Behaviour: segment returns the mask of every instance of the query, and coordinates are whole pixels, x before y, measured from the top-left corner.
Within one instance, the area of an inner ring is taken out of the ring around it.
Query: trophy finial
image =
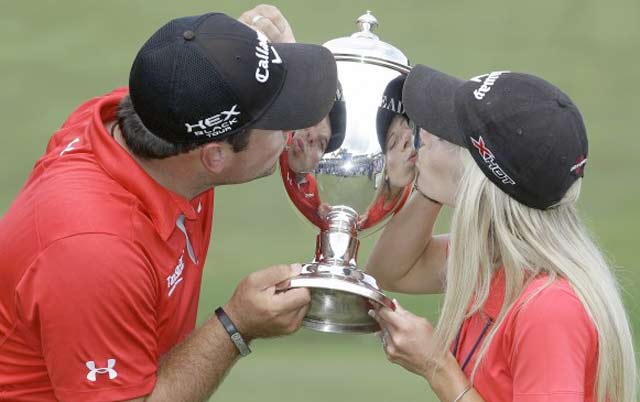
[[[352,37],[361,37],[373,39],[379,39],[373,32],[379,25],[377,18],[372,14],[370,10],[367,10],[366,14],[361,15],[356,21],[356,24],[360,30],[360,32],[356,32]]]

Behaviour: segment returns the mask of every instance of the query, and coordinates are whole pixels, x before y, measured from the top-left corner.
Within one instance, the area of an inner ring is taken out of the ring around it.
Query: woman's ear
[[[200,158],[202,163],[205,168],[211,172],[216,174],[221,173],[224,169],[226,161],[225,153],[226,153],[221,142],[213,142],[205,145],[201,148]]]

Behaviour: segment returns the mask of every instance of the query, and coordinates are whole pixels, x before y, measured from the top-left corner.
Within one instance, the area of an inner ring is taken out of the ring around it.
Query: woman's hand
[[[414,373],[428,379],[429,369],[433,367],[433,343],[434,328],[427,319],[419,317],[404,309],[395,299],[396,311],[394,311],[386,307],[378,307],[374,310],[370,310],[370,314],[381,326],[381,335],[385,353],[391,362],[397,364]]]
[[[444,353],[434,350],[434,328],[427,319],[417,316],[406,310],[394,299],[396,307],[395,311],[385,307],[378,307],[374,310],[370,310],[369,314],[380,324],[383,347],[389,361],[400,365],[409,371],[425,378],[430,384],[433,390],[442,401],[452,401],[468,387],[469,382],[452,354],[448,350]],[[483,401],[472,389],[467,395],[468,401]]]
[[[428,197],[441,203],[453,207],[455,204],[455,197],[463,169],[460,157],[460,151],[467,152],[460,147],[439,138],[423,130],[420,133],[422,145],[418,152],[418,159],[416,165],[417,173],[416,186],[420,192]]]

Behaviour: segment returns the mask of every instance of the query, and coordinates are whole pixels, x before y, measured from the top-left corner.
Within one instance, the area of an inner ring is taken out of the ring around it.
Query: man
[[[340,148],[345,137],[346,127],[346,107],[339,82],[335,101],[329,114],[316,125],[290,133],[285,151],[280,155],[280,169],[285,188],[289,197],[300,212],[313,224],[320,228],[325,228],[327,223],[325,218],[331,207],[326,203],[322,203],[319,196],[317,182],[313,173],[318,166],[324,154],[333,152]]]
[[[318,123],[310,127],[294,131],[289,134],[285,150],[280,157],[280,169],[284,185],[288,195],[298,210],[311,222],[319,228],[325,227],[326,223],[325,218],[331,208],[329,204],[321,202],[318,192],[316,179],[312,173],[317,167],[324,154],[333,152],[340,148],[345,137],[346,129],[346,105],[343,98],[342,87],[338,81],[335,101],[328,115]],[[296,43],[292,29],[286,20],[275,7],[267,5],[259,5],[254,8],[245,12],[239,17],[240,21],[265,34],[274,42],[289,43]]]
[[[195,401],[208,399],[238,357],[249,353],[248,342],[255,338],[289,334],[298,328],[310,302],[307,289],[284,291],[288,279],[300,272],[300,266],[274,266],[246,277],[238,286],[229,302],[194,332],[201,277],[209,241],[213,211],[213,186],[246,182],[272,173],[286,141],[282,131],[316,125],[332,108],[337,82],[335,61],[329,51],[317,45],[273,44],[262,34],[225,15],[214,13],[177,19],[165,25],[146,42],[134,60],[128,86],[82,104],[52,138],[25,185],[0,224],[0,399],[16,401]]]

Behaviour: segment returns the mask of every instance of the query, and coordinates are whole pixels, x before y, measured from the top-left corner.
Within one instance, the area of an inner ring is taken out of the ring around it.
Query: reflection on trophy
[[[356,20],[359,31],[350,36],[332,40],[324,44],[335,56],[338,68],[339,89],[336,95],[336,105],[327,118],[314,129],[292,134],[289,148],[281,158],[283,178],[287,192],[297,209],[311,222],[322,230],[318,236],[314,261],[304,265],[302,273],[291,280],[291,287],[306,287],[311,289],[312,303],[303,323],[304,327],[323,332],[350,333],[367,333],[379,331],[378,325],[367,313],[374,303],[394,308],[394,304],[378,287],[373,277],[357,268],[357,254],[359,246],[358,233],[373,231],[402,206],[410,194],[415,173],[417,131],[413,124],[406,118],[401,100],[402,84],[410,69],[406,56],[397,48],[380,40],[374,31],[378,24],[374,16],[368,12]],[[315,160],[315,167],[297,161],[304,154],[303,141],[315,138],[329,143],[323,155]],[[296,171],[294,166],[306,166],[300,171]]]

